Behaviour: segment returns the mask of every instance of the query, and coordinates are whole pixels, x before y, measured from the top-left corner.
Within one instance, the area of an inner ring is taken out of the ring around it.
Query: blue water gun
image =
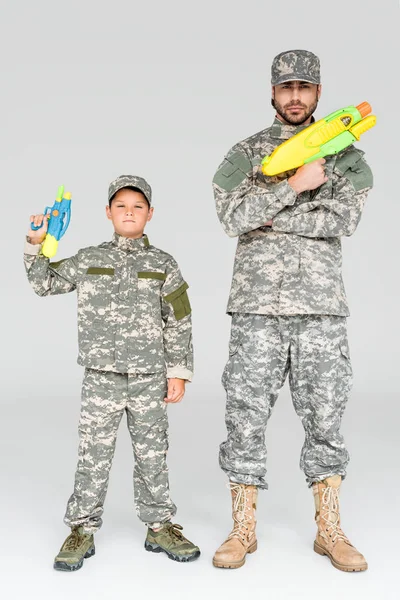
[[[44,213],[45,218],[49,219],[47,232],[42,249],[42,254],[50,259],[56,254],[58,246],[58,242],[65,233],[69,224],[71,216],[71,193],[69,192],[64,193],[64,186],[59,186],[57,196],[54,205],[51,207],[46,207]],[[35,226],[31,222],[31,230],[39,230],[41,226]]]

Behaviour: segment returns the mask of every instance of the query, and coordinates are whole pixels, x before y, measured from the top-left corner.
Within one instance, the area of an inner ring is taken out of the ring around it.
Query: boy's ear
[[[108,204],[106,207],[106,215],[109,220],[111,220],[112,219],[110,207]]]
[[[149,210],[147,221],[149,222],[152,219],[154,211],[154,207],[151,207]]]

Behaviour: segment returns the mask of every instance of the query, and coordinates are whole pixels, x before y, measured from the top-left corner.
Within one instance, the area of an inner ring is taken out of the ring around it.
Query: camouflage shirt
[[[191,380],[193,365],[191,310],[187,292],[188,285],[184,281],[177,264],[171,256],[149,244],[147,236],[137,239],[124,238],[115,233],[111,242],[106,242],[99,245],[82,249],[73,257],[52,263],[40,253],[41,246],[26,243],[24,260],[28,278],[35,292],[40,296],[61,294],[77,290],[78,316],[79,364],[90,368],[127,373],[154,373],[166,370],[169,378],[174,377]]]
[[[280,315],[311,314],[326,314],[347,316],[349,312],[341,272],[341,236],[351,236],[358,225],[367,195],[372,186],[372,175],[361,150],[351,146],[337,155],[326,158],[325,170],[329,180],[317,190],[297,194],[286,181],[295,171],[271,177],[263,176],[259,162],[280,144],[306,127],[286,125],[275,119],[272,126],[235,145],[229,152],[215,174],[213,184],[218,216],[226,233],[232,237],[239,236],[228,308],[229,314],[234,312]],[[272,218],[272,227],[264,226]]]

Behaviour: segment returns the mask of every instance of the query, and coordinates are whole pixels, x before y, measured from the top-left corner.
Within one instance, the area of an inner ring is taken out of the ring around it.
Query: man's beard
[[[318,103],[318,98],[316,94],[316,98],[312,105],[308,108],[303,104],[298,102],[294,103],[289,103],[284,107],[272,97],[271,102],[272,106],[273,106],[278,114],[287,122],[292,125],[301,125],[306,122],[309,118],[315,111]],[[307,109],[304,116],[298,115],[290,115],[286,109],[292,106],[298,106],[303,109]]]

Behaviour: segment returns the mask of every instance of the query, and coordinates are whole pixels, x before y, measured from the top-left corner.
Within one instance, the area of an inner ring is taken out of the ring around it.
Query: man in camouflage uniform
[[[112,241],[80,250],[71,258],[52,263],[40,252],[47,228],[47,220],[41,215],[32,216],[31,221],[42,229],[30,233],[25,249],[24,259],[29,282],[40,297],[78,291],[78,312],[79,364],[85,367],[79,428],[80,444],[74,491],[68,503],[64,522],[73,529],[55,560],[55,569],[72,571],[81,567],[85,558],[94,554],[93,534],[100,528],[118,427],[122,417],[126,413],[135,458],[134,477],[135,504],[138,516],[149,527],[145,545],[147,550],[166,553],[175,560],[186,562],[199,556],[199,549],[183,537],[180,526],[170,523],[177,509],[170,497],[166,456],[168,445],[167,402],[180,402],[184,394],[185,382],[192,379],[193,363],[191,310],[185,282],[175,261],[169,254],[152,246],[143,231],[153,212],[150,186],[144,179],[134,176],[121,176],[110,184],[106,210],[115,230]]]
[[[352,373],[346,329],[346,318],[349,314],[341,273],[341,237],[353,234],[359,222],[366,197],[372,186],[372,175],[360,149],[351,146],[337,155],[318,160],[293,171],[270,177],[263,176],[260,166],[261,160],[283,142],[312,123],[321,92],[319,59],[309,51],[295,50],[281,53],[274,59],[272,67],[272,103],[277,113],[272,126],[235,145],[229,152],[216,172],[213,182],[217,213],[226,233],[238,240],[228,311],[232,318],[229,358],[223,374],[223,384],[227,393],[226,423],[229,437],[220,447],[220,465],[229,477],[232,492],[234,527],[228,538],[216,552],[213,562],[216,567],[235,568],[244,565],[246,554],[257,550],[255,511],[258,488],[266,488],[266,466],[265,429],[279,392],[288,374],[294,407],[304,426],[305,438],[300,464],[314,493],[316,508],[317,536],[314,547],[316,552],[329,556],[334,566],[345,571],[359,571],[368,568],[365,559],[351,544],[341,529],[338,496],[341,479],[345,477],[349,457],[339,428],[351,387]]]

